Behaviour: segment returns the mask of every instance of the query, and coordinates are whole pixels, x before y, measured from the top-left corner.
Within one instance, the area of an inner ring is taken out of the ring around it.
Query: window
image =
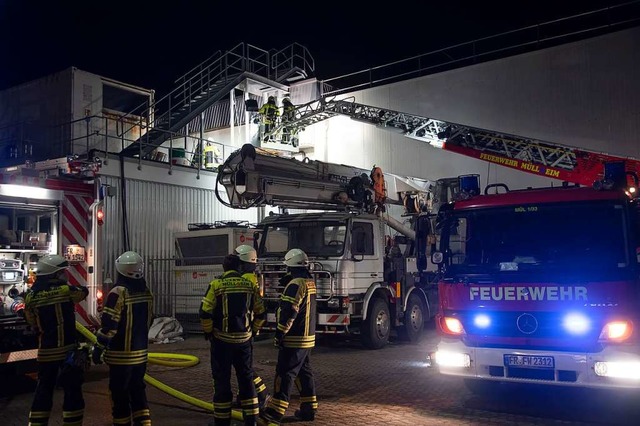
[[[186,259],[180,263],[183,266],[196,265],[217,263],[221,264],[224,258],[228,253],[229,242],[228,241],[229,235],[223,235],[199,236],[198,237],[178,238],[176,243],[178,255]]]
[[[373,226],[371,223],[361,222],[354,222],[352,226],[352,237],[353,241],[352,246],[352,254],[357,255],[374,255],[374,249]]]

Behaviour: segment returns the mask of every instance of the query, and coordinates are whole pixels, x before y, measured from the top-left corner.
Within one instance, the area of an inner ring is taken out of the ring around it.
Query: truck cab
[[[640,343],[638,330],[640,306],[639,266],[640,228],[638,201],[629,190],[563,186],[554,188],[534,189],[473,197],[443,206],[439,215],[441,264],[440,301],[437,324],[441,339],[434,359],[442,374],[465,377],[472,388],[481,380],[541,383],[557,385],[608,388],[640,387]]]
[[[419,333],[424,323],[435,314],[436,286],[423,286],[413,258],[404,256],[406,241],[397,238],[397,245],[390,236],[385,234],[385,225],[377,215],[342,212],[313,213],[276,215],[265,218],[261,223],[263,231],[260,241],[258,255],[259,259],[257,272],[268,312],[266,329],[275,330],[276,312],[280,296],[284,288],[279,281],[287,272],[282,260],[286,252],[293,248],[302,249],[309,257],[311,264],[311,272],[316,282],[318,319],[316,332],[322,334],[337,334],[360,333],[365,345],[374,348],[383,346],[388,339],[392,329],[405,327],[405,307],[409,306],[412,331]]]

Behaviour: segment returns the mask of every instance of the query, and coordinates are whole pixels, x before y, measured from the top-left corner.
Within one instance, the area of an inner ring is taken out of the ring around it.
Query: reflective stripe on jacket
[[[104,359],[107,364],[116,365],[134,365],[146,362],[148,355],[148,332],[153,316],[153,296],[143,280],[132,280],[128,282],[141,281],[134,289],[129,285],[117,285],[109,292],[101,317],[101,327],[97,334],[98,342],[106,347]]]
[[[248,341],[254,333],[258,331],[265,321],[266,311],[257,285],[248,279],[244,278],[236,271],[231,270],[224,273],[221,278],[212,281],[203,298],[200,308],[200,319],[204,333],[212,333],[216,338],[229,343],[242,343]]]
[[[74,286],[57,279],[38,278],[32,287],[27,293],[25,299],[25,318],[30,325],[36,329],[39,335],[39,346],[37,358],[39,362],[59,361],[65,359],[67,352],[74,349],[77,345],[75,322],[75,309],[74,304],[80,302],[88,296],[88,289],[83,286]]]
[[[280,300],[280,304],[277,313],[277,331],[284,334],[283,343],[283,347],[296,348],[311,348],[315,346],[316,310],[316,289],[314,279],[299,277],[291,280],[286,286]]]

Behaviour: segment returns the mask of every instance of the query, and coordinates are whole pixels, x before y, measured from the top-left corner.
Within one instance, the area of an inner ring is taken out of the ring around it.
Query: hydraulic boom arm
[[[350,166],[305,159],[304,161],[276,156],[247,144],[232,154],[219,169],[216,187],[217,200],[230,207],[244,209],[268,204],[280,207],[321,210],[355,210],[373,213],[384,210],[384,204],[399,204],[415,210],[425,204],[431,182],[412,178],[405,178],[389,174],[383,175],[379,168],[375,168],[371,171]],[[220,185],[224,187],[227,197],[223,198],[219,192]]]

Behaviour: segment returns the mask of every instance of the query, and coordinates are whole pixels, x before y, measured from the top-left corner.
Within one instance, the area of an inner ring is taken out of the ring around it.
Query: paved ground
[[[312,362],[317,378],[319,412],[314,425],[474,425],[621,424],[640,424],[640,394],[591,393],[569,389],[523,386],[493,389],[485,395],[477,396],[466,390],[460,379],[443,377],[425,366],[423,361],[437,341],[434,330],[427,330],[424,340],[418,345],[392,344],[379,351],[364,350],[357,341],[323,342],[314,350]],[[208,349],[205,341],[195,335],[184,342],[167,345],[153,345],[152,352],[188,353],[198,356],[202,362],[195,367],[180,369],[157,366],[149,366],[150,375],[194,397],[209,401],[212,397]],[[182,402],[150,386],[148,392],[154,425],[206,425],[211,419],[210,413]],[[29,377],[12,378],[2,377],[0,387],[0,425],[26,425],[34,383]],[[85,425],[110,425],[109,401],[107,391],[106,366],[97,366],[88,373],[84,389],[87,404]],[[255,343],[255,367],[271,388],[277,352],[268,339]],[[54,415],[60,416],[61,392],[57,391]],[[296,394],[287,414],[291,415],[298,403]],[[57,417],[50,424],[61,424]]]

